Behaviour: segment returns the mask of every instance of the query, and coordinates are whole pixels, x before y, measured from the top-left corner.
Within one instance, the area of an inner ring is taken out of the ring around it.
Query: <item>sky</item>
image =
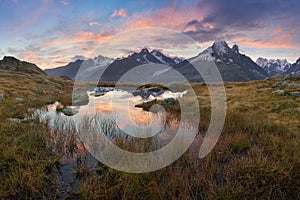
[[[113,58],[124,56],[143,47],[156,48],[178,56],[187,57],[196,55],[209,46],[215,41],[224,40],[230,45],[237,44],[241,52],[249,56],[255,61],[258,57],[286,59],[293,64],[300,56],[300,0],[294,0],[181,0],[112,0],[108,1],[94,0],[0,0],[0,57],[7,55],[15,56],[19,59],[34,63],[43,69],[62,66],[79,58],[89,58],[99,54]],[[197,46],[200,48],[191,48],[189,41],[194,41],[193,47]],[[188,47],[189,51],[179,51]],[[156,41],[154,47],[151,42]],[[160,48],[159,44],[164,44]]]

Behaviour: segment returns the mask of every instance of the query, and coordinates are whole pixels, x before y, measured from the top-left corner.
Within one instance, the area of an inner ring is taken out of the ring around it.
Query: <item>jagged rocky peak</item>
[[[149,52],[150,51],[146,48],[143,48],[140,53],[144,53],[148,54]]]
[[[239,53],[239,49],[238,45],[234,44],[232,48],[232,51],[235,53]]]
[[[218,42],[214,42],[212,46],[209,47],[205,50],[199,54],[197,59],[208,61],[225,62],[232,62],[240,55],[239,51],[239,47],[236,44],[231,47],[233,48],[230,48],[228,44],[224,41],[216,41]]]
[[[230,50],[230,48],[226,42],[224,41],[217,41],[213,43],[212,47],[215,52],[219,55],[228,54]]]

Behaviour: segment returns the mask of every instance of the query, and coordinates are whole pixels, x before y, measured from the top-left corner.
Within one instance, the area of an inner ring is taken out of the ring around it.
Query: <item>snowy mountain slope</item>
[[[68,64],[64,66],[59,67],[50,69],[46,69],[45,71],[48,75],[60,77],[58,76],[65,76],[70,78],[75,81],[75,78],[79,70],[79,69],[84,71],[85,75],[80,78],[84,80],[90,76],[91,76],[100,69],[101,69],[113,62],[113,59],[106,57],[104,57],[100,55],[92,59],[82,60],[76,60],[75,62],[71,62]]]
[[[300,58],[298,58],[296,62],[293,64],[292,65],[287,71],[287,73],[299,76],[300,74]]]
[[[222,77],[224,81],[246,81],[263,79],[267,77],[266,71],[260,67],[247,56],[240,53],[237,45],[233,45],[231,49],[225,41],[216,41],[213,45],[202,52],[195,57],[178,64],[173,67],[186,76],[188,80],[193,81],[203,81],[202,77],[199,74],[195,69],[190,63],[192,62],[194,63],[199,61],[200,65],[206,62],[215,64],[219,70]]]
[[[273,76],[279,74],[284,74],[288,71],[292,64],[290,63],[285,59],[271,59],[269,60],[261,57],[257,59],[256,64],[260,66],[261,67],[266,70],[269,76]]]

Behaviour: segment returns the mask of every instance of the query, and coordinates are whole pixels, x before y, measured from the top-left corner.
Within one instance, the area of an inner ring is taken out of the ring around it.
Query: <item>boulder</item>
[[[166,98],[168,99],[160,100],[155,99],[151,101],[150,101],[135,105],[135,107],[139,107],[144,109],[142,110],[149,111],[151,107],[152,106],[156,104],[164,106],[173,105],[175,104],[176,100],[173,98]]]
[[[175,103],[175,99],[173,98],[169,98],[165,99],[162,103],[162,105],[174,105]]]
[[[277,82],[273,84],[273,87],[284,87],[288,86],[289,83],[285,81],[281,81],[283,82]]]
[[[78,113],[78,109],[77,111],[76,109],[67,107],[67,108],[62,109],[62,111],[61,112],[67,116],[72,116]]]
[[[294,88],[300,88],[300,84],[296,83],[289,83],[289,85],[287,86]]]
[[[87,105],[89,101],[89,98],[87,94],[86,93],[82,93],[80,94],[73,94],[72,97],[72,102],[73,106],[78,106]]]
[[[300,88],[300,84],[298,83],[289,83],[285,81],[281,81],[283,82],[278,82],[274,84],[273,83],[273,87],[281,87],[281,88],[285,87]]]
[[[295,92],[291,92],[289,93],[291,96],[300,97],[300,92],[296,91]]]

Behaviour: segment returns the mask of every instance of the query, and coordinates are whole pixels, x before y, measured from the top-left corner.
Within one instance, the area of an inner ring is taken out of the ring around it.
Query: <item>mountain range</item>
[[[239,48],[236,44],[231,47],[224,41],[218,41],[194,57],[184,60],[168,56],[157,50],[152,50],[151,52],[145,48],[124,58],[112,59],[100,56],[93,59],[84,60],[78,60],[62,67],[45,70],[46,73],[52,76],[67,76],[74,80],[81,64],[81,76],[76,78],[77,80],[84,81],[97,81],[98,75],[102,74],[100,81],[117,81],[127,72],[136,67],[143,64],[162,65],[170,66],[181,74],[190,81],[203,81],[202,77],[196,70],[191,63],[193,60],[214,62],[219,70],[224,81],[241,81],[260,80],[271,76],[288,74],[289,73],[299,75],[299,62],[292,64],[288,63],[287,60],[271,59],[258,58],[256,62],[246,55],[240,53]],[[146,77],[139,77],[145,79],[150,76],[169,76],[170,70],[161,66],[161,68],[157,67],[155,71],[142,72]],[[136,72],[135,76],[139,76],[140,72]]]
[[[189,81],[202,82],[203,78],[193,65],[195,61],[203,63],[205,62],[215,64],[217,67],[224,81],[242,81],[261,80],[269,77],[288,74],[300,75],[300,57],[293,65],[286,60],[258,58],[255,62],[245,54],[240,53],[238,45],[234,45],[230,48],[225,41],[217,41],[196,56],[185,60],[176,57],[172,57],[164,54],[160,51],[155,49],[150,51],[146,48],[131,54],[126,57],[114,59],[106,57],[100,55],[94,58],[83,60],[77,60],[64,66],[50,69],[43,71],[34,64],[19,60],[13,57],[5,56],[0,62],[0,70],[20,71],[26,73],[47,74],[51,76],[62,77],[67,77],[73,80],[84,81],[118,81],[122,76],[130,71],[132,77],[137,77],[142,81],[149,81],[155,77],[173,77],[170,69],[174,69],[182,75]],[[141,65],[149,65],[145,68],[136,70],[131,70]],[[167,82],[171,80],[166,79]]]

